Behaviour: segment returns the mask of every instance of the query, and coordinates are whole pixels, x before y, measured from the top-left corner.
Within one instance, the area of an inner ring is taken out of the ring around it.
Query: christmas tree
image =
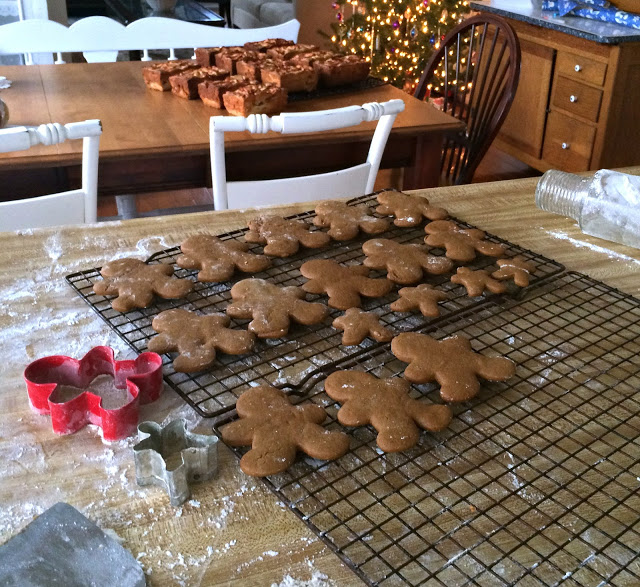
[[[371,63],[371,74],[410,92],[417,83],[430,55],[438,49],[442,40],[448,31],[461,21],[469,9],[467,0],[338,0],[332,4],[336,12],[336,21],[333,25],[334,33],[331,39],[338,49],[344,52],[361,55]]]

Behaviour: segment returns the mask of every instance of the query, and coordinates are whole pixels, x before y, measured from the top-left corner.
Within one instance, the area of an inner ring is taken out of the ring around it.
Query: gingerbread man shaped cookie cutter
[[[61,355],[43,357],[28,365],[24,373],[30,405],[38,414],[51,414],[53,432],[61,435],[74,433],[88,424],[98,425],[102,430],[103,438],[107,441],[121,440],[135,433],[139,418],[139,405],[155,401],[159,396],[163,387],[162,360],[158,354],[150,352],[143,353],[133,360],[115,361],[113,350],[109,347],[99,346],[89,350],[81,360]],[[93,379],[101,375],[109,375],[113,377],[115,389],[127,389],[128,401],[119,408],[109,409],[103,407],[103,398],[89,390]],[[67,401],[56,401],[54,393],[60,386],[69,386],[79,389],[79,394]]]
[[[191,496],[190,484],[211,479],[217,471],[217,458],[218,438],[213,435],[205,435],[188,432],[185,419],[176,419],[163,426],[151,421],[141,422],[138,427],[139,442],[133,447],[137,483],[142,486],[155,485],[162,487],[167,491],[172,506],[179,506]]]

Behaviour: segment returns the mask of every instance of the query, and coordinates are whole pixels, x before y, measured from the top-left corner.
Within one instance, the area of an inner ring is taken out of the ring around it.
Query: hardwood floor
[[[482,183],[486,182],[541,176],[541,172],[529,166],[515,158],[494,147],[490,147],[487,153],[474,174],[473,183]]]
[[[162,209],[204,205],[211,204],[212,200],[211,190],[207,188],[176,190],[168,192],[153,192],[135,195],[136,208],[138,212],[143,213]],[[101,220],[115,219],[118,213],[115,196],[109,197],[102,197],[98,199],[98,219]]]
[[[475,173],[474,183],[539,176],[541,173],[516,159],[497,149],[492,146]],[[136,197],[136,205],[138,212],[144,213],[159,209],[205,205],[212,203],[211,189],[206,188],[175,191],[140,194]],[[381,170],[376,181],[375,189],[382,189],[388,187],[398,187],[400,183],[400,173],[395,170]],[[98,219],[110,219],[117,216],[117,210],[114,196],[98,199]]]

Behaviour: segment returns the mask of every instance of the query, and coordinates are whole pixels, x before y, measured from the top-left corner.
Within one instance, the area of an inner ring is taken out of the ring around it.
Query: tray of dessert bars
[[[289,92],[288,97],[289,102],[301,101],[357,92],[375,88],[389,84],[383,80],[375,77],[369,76],[366,80],[342,86],[318,88],[312,91],[306,92]]]

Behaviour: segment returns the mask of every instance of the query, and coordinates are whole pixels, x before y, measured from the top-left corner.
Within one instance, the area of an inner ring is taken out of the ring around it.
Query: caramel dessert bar
[[[143,80],[148,88],[159,91],[169,91],[171,88],[169,78],[174,75],[198,68],[198,64],[194,61],[190,60],[175,60],[156,63],[147,66],[142,69]]]
[[[220,52],[226,48],[223,47],[212,47],[208,48],[195,48],[195,55],[196,61],[200,67],[208,67],[215,66],[215,56]]]
[[[318,50],[320,51],[315,51],[298,54],[288,60],[288,63],[292,63],[298,65],[307,65],[312,66],[316,62],[320,62],[340,57],[340,55],[332,51],[324,50]]]
[[[220,52],[216,55],[216,66],[227,71],[232,75],[237,74],[236,63],[242,60],[249,60],[257,58],[257,52],[249,51],[243,48],[234,47]]]
[[[284,88],[289,92],[308,92],[316,89],[318,82],[318,73],[313,68],[309,66],[290,64],[287,62],[283,62],[261,67],[261,79],[263,83],[273,85]]]
[[[237,90],[245,86],[259,83],[255,81],[248,81],[241,76],[233,76],[219,81],[205,81],[198,85],[199,96],[203,103],[208,106],[219,109],[224,109],[223,96],[228,92]]]
[[[349,55],[323,61],[317,61],[312,65],[319,75],[319,85],[327,87],[333,87],[356,83],[367,79],[370,69],[370,64],[357,55]]]
[[[179,97],[186,99],[196,99],[199,97],[198,92],[198,85],[207,80],[211,81],[225,79],[229,75],[227,71],[222,70],[216,67],[205,67],[200,69],[191,70],[181,74],[170,77],[170,81],[172,93]]]
[[[254,42],[248,42],[243,45],[247,50],[260,52],[265,53],[270,49],[276,47],[289,46],[294,45],[294,42],[292,41],[279,38],[275,38]]]
[[[245,77],[246,79],[251,80],[261,81],[261,68],[269,65],[273,65],[279,63],[267,57],[267,55],[263,53],[258,53],[255,58],[253,57],[248,57],[236,63],[236,73]]]
[[[294,56],[306,53],[315,52],[320,51],[318,46],[306,44],[293,44],[295,45],[276,47],[272,48],[267,51],[267,55],[273,59],[286,60],[293,58]]]
[[[285,107],[287,102],[287,92],[284,88],[280,88],[272,85],[257,84],[253,84],[242,87],[234,91],[225,93],[223,97],[224,106],[230,114],[238,116],[247,116],[251,114],[264,114],[271,115],[280,113]]]

